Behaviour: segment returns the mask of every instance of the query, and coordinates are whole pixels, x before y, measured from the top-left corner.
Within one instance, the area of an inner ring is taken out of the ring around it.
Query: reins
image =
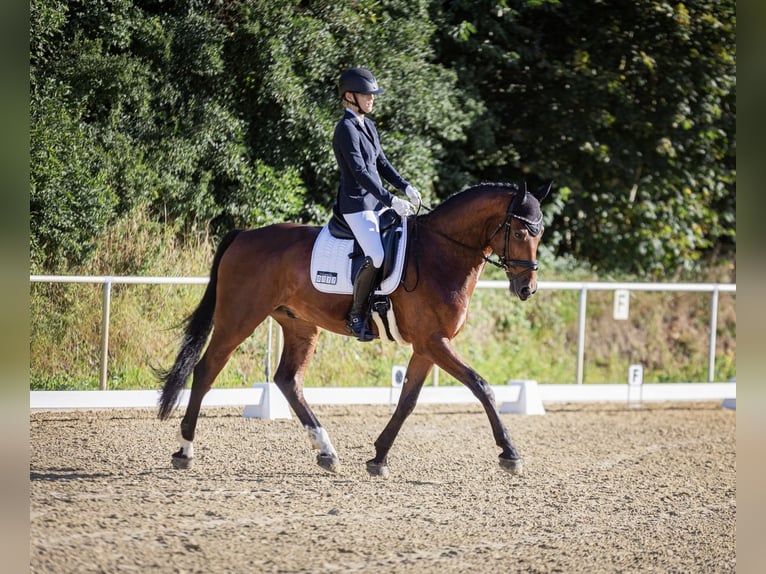
[[[412,228],[412,250],[414,259],[416,280],[415,281],[415,285],[409,290],[405,284],[406,271],[401,280],[401,284],[405,292],[411,293],[416,289],[419,283],[419,258],[418,256],[419,252],[417,244],[418,238],[418,219],[416,214],[415,216]]]

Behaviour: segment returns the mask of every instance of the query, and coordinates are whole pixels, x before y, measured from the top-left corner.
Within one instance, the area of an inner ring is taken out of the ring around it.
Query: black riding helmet
[[[378,86],[376,79],[371,72],[363,68],[350,68],[343,72],[340,77],[338,83],[338,96],[343,99],[343,93],[348,92],[366,94],[381,94],[385,91]]]

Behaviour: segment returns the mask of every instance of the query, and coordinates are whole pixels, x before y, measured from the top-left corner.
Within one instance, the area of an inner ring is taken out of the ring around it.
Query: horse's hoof
[[[184,454],[181,449],[179,451],[173,454],[171,460],[172,464],[175,469],[181,469],[183,470],[191,468],[193,459]]]
[[[373,460],[369,460],[371,461],[367,461],[366,466],[368,472],[370,476],[374,477],[378,477],[386,479],[389,477],[389,470],[386,462],[377,463]]]
[[[518,475],[522,473],[523,464],[521,459],[513,459],[499,458],[499,463],[501,468],[507,472],[514,475]]]
[[[339,466],[339,460],[336,455],[328,454],[321,454],[321,453],[317,455],[317,464],[323,469],[333,473],[337,473]]]

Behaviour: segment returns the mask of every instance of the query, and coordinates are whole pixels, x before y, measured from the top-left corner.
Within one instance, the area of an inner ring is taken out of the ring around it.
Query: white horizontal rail
[[[159,390],[113,390],[109,391],[30,391],[30,409],[37,410],[124,408],[156,408],[159,398]],[[736,383],[655,383],[642,385],[640,401],[714,401],[736,398]],[[601,384],[583,385],[561,384],[542,384],[537,387],[542,403],[582,402],[623,402],[629,399],[627,384]],[[306,401],[313,405],[378,405],[391,404],[398,400],[398,392],[393,396],[390,387],[308,387],[303,390]],[[231,407],[259,404],[263,390],[257,388],[221,389],[213,388],[204,396],[204,406]],[[418,404],[479,404],[478,399],[464,386],[424,387],[418,399]],[[498,407],[505,401],[516,401],[519,397],[518,387],[503,385],[491,385]],[[178,404],[188,404],[190,389],[183,389]]]
[[[644,291],[671,291],[694,292],[736,292],[736,284],[708,283],[653,283],[631,282],[578,282],[538,281],[538,289],[545,290],[577,290],[608,291],[621,290]],[[508,282],[500,280],[480,280],[476,288],[508,288]]]
[[[581,290],[604,291],[625,289],[636,291],[676,291],[699,292],[736,292],[736,284],[718,283],[654,283],[632,282],[577,282],[555,281],[538,281],[538,288],[544,290]],[[200,276],[176,277],[144,276],[90,276],[56,275],[30,275],[30,282],[54,283],[127,284],[205,284],[209,283],[209,278]],[[479,280],[476,288],[503,289],[508,289],[508,282],[501,280]]]
[[[71,276],[49,275],[30,275],[30,282],[63,283],[79,283],[102,284],[110,283],[115,284],[206,284],[210,281],[208,277],[163,277],[141,276]]]
[[[578,343],[576,383],[583,384],[585,337],[585,327],[588,291],[613,291],[618,290],[668,292],[711,292],[711,307],[708,364],[708,382],[713,382],[715,375],[715,359],[718,301],[718,296],[721,292],[736,293],[736,284],[716,283],[652,283],[630,282],[576,282],[538,281],[538,290],[562,290],[579,291]],[[101,367],[100,388],[106,391],[111,287],[114,284],[208,284],[209,277],[96,276],[36,275],[30,275],[30,283],[84,283],[104,285],[102,320]],[[497,280],[479,280],[476,288],[485,289],[508,289],[507,281]],[[271,337],[269,337],[269,354],[271,354]]]

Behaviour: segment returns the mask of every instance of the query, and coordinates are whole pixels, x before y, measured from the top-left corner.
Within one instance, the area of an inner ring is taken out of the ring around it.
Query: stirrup
[[[369,342],[375,339],[374,334],[366,328],[366,320],[360,317],[349,318],[346,327],[348,332],[355,336],[360,342]]]

